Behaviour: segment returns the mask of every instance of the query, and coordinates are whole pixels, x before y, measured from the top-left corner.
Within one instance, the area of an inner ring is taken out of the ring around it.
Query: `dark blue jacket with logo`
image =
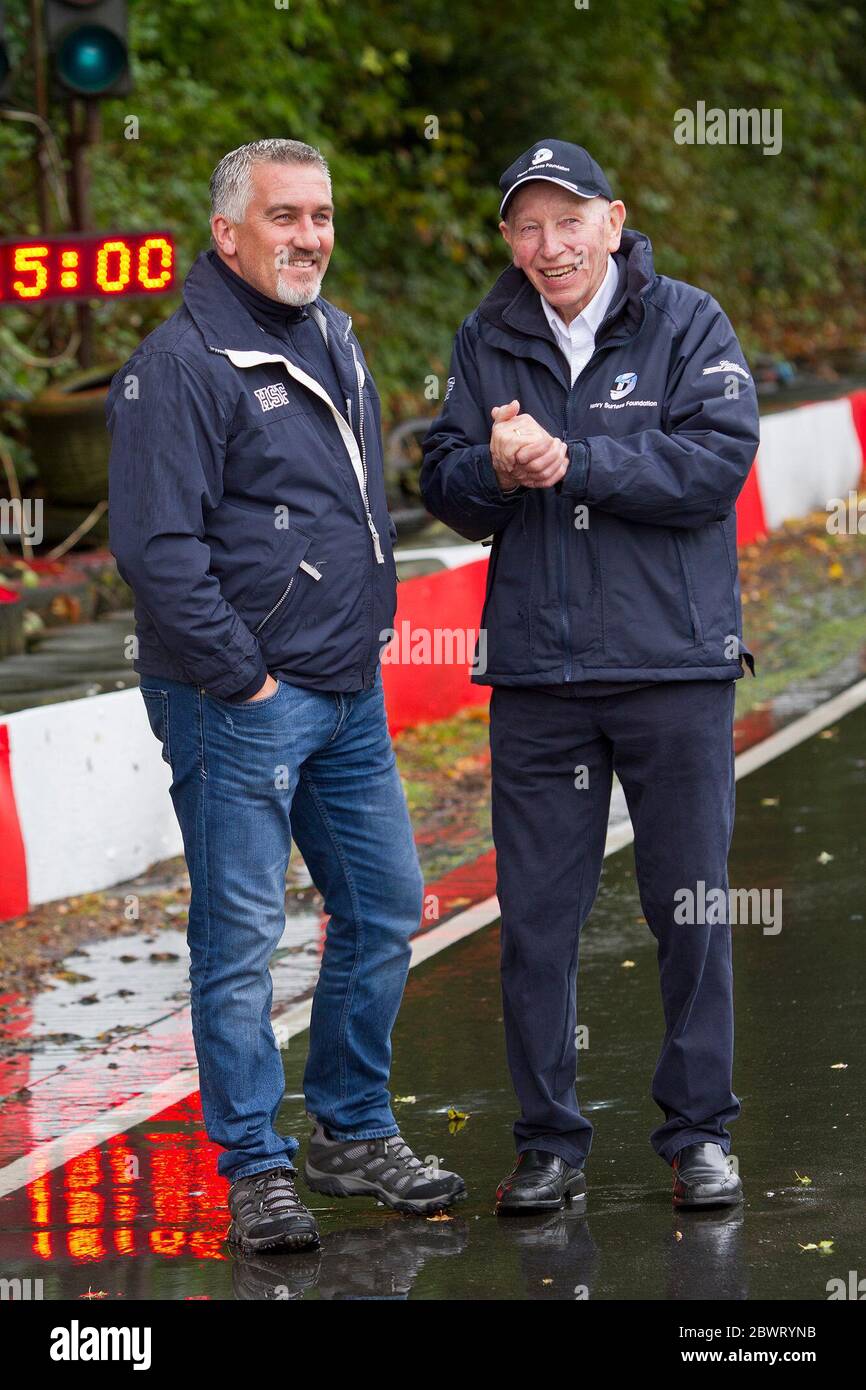
[[[594,355],[574,383],[543,312],[539,295],[522,271],[510,266],[457,332],[446,399],[425,440],[421,487],[428,510],[470,541],[493,536],[482,625],[487,634],[486,670],[473,675],[474,682],[515,686],[588,681],[728,679],[742,675],[741,655],[754,671],[753,657],[743,642],[737,560],[735,502],[752,465],[759,439],[756,390],[730,323],[714,298],[692,286],[655,273],[648,238],[625,230],[617,260],[619,287],[597,334]],[[569,470],[557,486],[502,494],[490,458],[491,407],[515,400],[551,434],[569,442]]]
[[[109,545],[135,597],[138,672],[192,682],[214,696],[238,703],[259,691],[269,673],[304,687],[338,691],[369,689],[376,677],[383,630],[392,627],[396,603],[393,527],[385,500],[379,398],[347,315],[323,299],[318,300],[346,407],[342,413],[286,343],[260,328],[201,252],[185,279],[182,307],[145,339],[111,381],[106,414],[112,438],[109,485]]]

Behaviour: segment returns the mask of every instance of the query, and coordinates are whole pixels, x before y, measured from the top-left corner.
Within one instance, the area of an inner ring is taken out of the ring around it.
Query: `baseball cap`
[[[582,197],[589,198],[601,196],[613,201],[613,194],[604,173],[598,164],[583,147],[559,140],[543,140],[536,143],[516,159],[498,181],[504,195],[500,207],[500,216],[513,193],[526,182],[539,179],[556,184]]]

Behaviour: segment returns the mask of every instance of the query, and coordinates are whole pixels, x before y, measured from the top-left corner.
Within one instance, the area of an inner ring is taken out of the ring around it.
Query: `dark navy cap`
[[[583,147],[557,140],[541,140],[520,155],[501,177],[499,185],[504,195],[500,207],[501,216],[512,194],[526,182],[539,179],[554,183],[581,197],[590,198],[601,196],[613,201],[613,193],[602,169]]]

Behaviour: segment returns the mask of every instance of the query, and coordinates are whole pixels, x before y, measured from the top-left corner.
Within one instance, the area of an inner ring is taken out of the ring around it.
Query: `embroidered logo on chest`
[[[280,383],[256,389],[254,394],[260,404],[262,411],[267,411],[290,403],[285,385]]]

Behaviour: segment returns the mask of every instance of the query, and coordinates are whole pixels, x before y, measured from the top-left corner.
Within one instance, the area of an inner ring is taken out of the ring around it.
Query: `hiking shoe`
[[[233,1218],[228,1235],[229,1242],[238,1245],[244,1253],[277,1249],[296,1250],[319,1244],[319,1233],[315,1219],[302,1203],[294,1187],[294,1169],[282,1166],[237,1179],[230,1187],[227,1204]]]
[[[442,1211],[466,1195],[465,1184],[459,1175],[438,1168],[436,1160],[426,1164],[415,1155],[399,1134],[383,1138],[343,1140],[331,1137],[323,1125],[311,1117],[313,1129],[304,1166],[304,1179],[312,1191],[338,1197],[370,1196],[396,1211],[422,1215],[427,1215]]]

